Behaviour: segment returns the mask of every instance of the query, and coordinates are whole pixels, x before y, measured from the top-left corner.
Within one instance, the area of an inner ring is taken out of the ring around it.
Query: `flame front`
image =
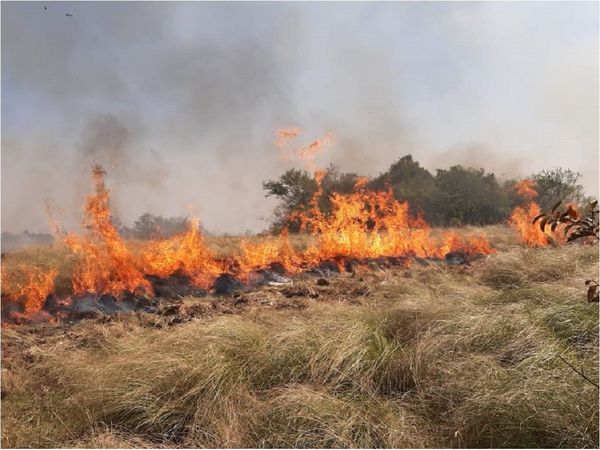
[[[409,206],[407,202],[400,202],[395,199],[391,190],[375,192],[366,189],[367,178],[359,178],[355,185],[355,191],[350,194],[334,193],[331,197],[332,211],[330,215],[325,216],[318,207],[318,201],[322,193],[321,183],[323,178],[323,172],[317,172],[314,177],[318,187],[309,212],[298,215],[304,228],[309,230],[315,235],[316,243],[307,250],[303,256],[310,263],[314,264],[327,259],[345,258],[362,259],[389,256],[443,257],[451,251],[460,251],[467,254],[481,253],[488,254],[494,252],[485,238],[481,236],[466,239],[460,238],[456,233],[448,233],[440,245],[431,235],[431,229],[421,216],[414,217],[409,214]]]
[[[77,258],[71,276],[73,294],[112,294],[118,299],[129,293],[143,291],[152,294],[152,287],[146,276],[167,277],[174,274],[185,274],[196,287],[209,288],[220,273],[230,272],[245,280],[249,279],[252,272],[277,264],[291,274],[319,264],[324,261],[335,261],[342,271],[346,261],[383,257],[405,257],[409,256],[442,258],[452,251],[469,255],[477,253],[488,254],[494,251],[483,236],[464,238],[455,233],[446,233],[439,239],[433,238],[431,228],[420,215],[411,216],[408,203],[396,200],[391,190],[376,192],[367,189],[367,178],[359,178],[350,194],[333,193],[330,198],[331,212],[326,213],[319,208],[319,202],[323,194],[322,182],[326,172],[316,171],[314,176],[317,187],[308,211],[296,214],[304,231],[311,233],[313,242],[304,250],[296,250],[290,242],[287,229],[275,238],[263,238],[259,241],[242,240],[238,254],[218,259],[206,244],[197,219],[190,220],[188,230],[172,237],[150,241],[139,254],[131,253],[111,219],[110,193],[105,184],[105,171],[99,166],[93,166],[92,173],[95,191],[86,198],[83,224],[86,231],[81,235],[61,231],[57,222],[51,218],[51,227]],[[43,307],[45,300],[54,288],[53,282],[58,273],[56,269],[44,271],[33,268],[25,270],[19,279],[7,276],[2,267],[3,294],[12,300],[22,302],[25,315],[33,315]],[[309,147],[304,154],[311,159],[316,150]],[[292,131],[281,135],[286,139],[297,132]]]
[[[252,243],[245,240],[241,242],[241,254],[235,258],[235,264],[243,276],[247,275],[251,271],[268,267],[275,263],[279,264],[287,271],[292,273],[297,271],[302,265],[302,259],[290,243],[287,229],[284,229],[281,233],[278,238],[263,240],[257,243]]]

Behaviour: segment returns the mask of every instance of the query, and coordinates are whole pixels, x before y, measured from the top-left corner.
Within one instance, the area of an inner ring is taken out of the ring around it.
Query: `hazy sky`
[[[2,2],[2,231],[46,231],[45,201],[63,210],[61,220],[70,227],[79,223],[84,194],[89,190],[89,163],[94,160],[110,167],[109,183],[118,217],[127,225],[145,211],[165,215],[186,215],[190,205],[211,232],[237,232],[263,229],[275,202],[264,197],[260,181],[279,175],[291,165],[279,159],[273,141],[276,128],[299,125],[305,132],[306,140],[332,132],[337,142],[318,162],[323,165],[333,162],[343,169],[374,176],[408,152],[431,170],[461,163],[513,177],[560,165],[580,171],[588,193],[598,194],[598,3],[491,2],[473,3],[249,3]]]

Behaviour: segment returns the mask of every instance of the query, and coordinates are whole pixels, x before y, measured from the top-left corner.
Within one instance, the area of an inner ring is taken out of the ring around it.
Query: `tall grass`
[[[202,447],[598,447],[598,390],[564,363],[558,355],[592,379],[598,381],[598,306],[585,303],[582,281],[597,271],[597,248],[576,246],[553,249],[511,249],[469,269],[449,267],[414,267],[406,271],[373,273],[359,304],[314,301],[305,310],[266,309],[191,321],[171,328],[154,329],[138,316],[127,316],[109,323],[82,322],[62,334],[41,338],[18,329],[3,331],[4,357],[2,435],[4,447],[34,446],[133,447],[157,446]],[[362,281],[347,274],[327,288],[343,299]]]

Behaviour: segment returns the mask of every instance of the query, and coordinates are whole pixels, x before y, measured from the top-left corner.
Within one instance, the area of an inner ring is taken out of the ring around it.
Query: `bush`
[[[582,204],[584,200],[583,188],[578,182],[581,175],[577,172],[567,169],[559,168],[555,168],[550,170],[544,170],[535,174],[531,177],[535,182],[538,195],[537,200],[542,210],[548,210],[554,206],[557,201],[561,200],[568,203]]]

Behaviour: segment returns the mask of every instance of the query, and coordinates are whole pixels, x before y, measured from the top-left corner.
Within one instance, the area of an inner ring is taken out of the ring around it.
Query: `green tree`
[[[442,223],[453,225],[473,224],[480,225],[495,223],[505,220],[510,207],[506,192],[499,184],[493,172],[486,174],[484,170],[467,168],[458,165],[446,170],[438,169],[435,180],[438,191],[435,202],[437,213],[440,217]]]
[[[126,227],[117,224],[119,231],[123,236],[131,238],[144,239],[165,238],[185,231],[189,227],[187,217],[167,217],[158,216],[148,213],[144,213],[134,222],[133,227]]]
[[[581,174],[570,169],[554,168],[555,169],[545,170],[532,175],[532,178],[535,182],[538,193],[537,203],[539,203],[542,210],[546,210],[551,209],[560,199],[564,202],[572,202],[579,205],[584,202],[584,193],[583,188],[578,182],[581,176]]]
[[[263,188],[266,192],[267,197],[274,196],[281,200],[275,211],[275,218],[271,228],[275,233],[285,226],[291,231],[298,231],[300,226],[299,221],[289,218],[295,213],[306,211],[311,205],[311,201],[317,190],[317,184],[313,176],[304,170],[290,169],[283,174],[279,179],[263,182]],[[327,215],[331,210],[330,196],[334,192],[346,194],[352,192],[359,176],[352,173],[341,173],[337,167],[330,165],[326,171],[325,175],[321,182],[322,194],[319,199],[319,209]]]
[[[265,197],[275,196],[281,201],[274,211],[274,220],[272,224],[273,231],[279,231],[282,227],[286,226],[292,231],[299,231],[299,223],[290,221],[289,216],[294,213],[306,210],[309,206],[311,200],[317,189],[317,184],[314,178],[305,171],[297,169],[291,169],[287,171],[276,180],[269,180],[262,183],[263,188],[266,192]]]
[[[432,221],[436,221],[435,199],[438,194],[435,179],[431,173],[421,166],[418,162],[413,160],[412,155],[408,154],[400,158],[390,166],[387,172],[381,174],[370,182],[369,187],[377,191],[385,189],[389,186],[391,187],[395,198],[400,201],[408,201],[413,213],[423,211],[428,220]]]
[[[513,208],[524,201],[513,188],[517,180],[499,181],[493,173],[487,173],[482,169],[465,168],[459,165],[446,169],[437,169],[435,177],[408,154],[393,163],[388,170],[368,182],[367,188],[376,191],[391,188],[395,198],[400,201],[408,201],[413,214],[423,212],[427,221],[433,225],[462,225],[466,224],[481,225],[503,222],[507,220]],[[296,213],[305,211],[310,207],[317,188],[314,176],[303,170],[290,169],[277,179],[262,182],[267,196],[274,196],[281,200],[275,211],[272,231],[278,231],[285,225],[292,231],[298,231],[300,223],[289,218]],[[579,174],[568,169],[557,168],[540,172],[531,176],[536,182],[541,208],[551,208],[558,199],[581,204],[584,198],[582,186],[578,184]],[[325,215],[331,211],[330,195],[335,192],[346,194],[352,192],[359,176],[353,173],[344,173],[332,165],[327,170],[321,184],[323,193],[319,199],[319,208]]]

